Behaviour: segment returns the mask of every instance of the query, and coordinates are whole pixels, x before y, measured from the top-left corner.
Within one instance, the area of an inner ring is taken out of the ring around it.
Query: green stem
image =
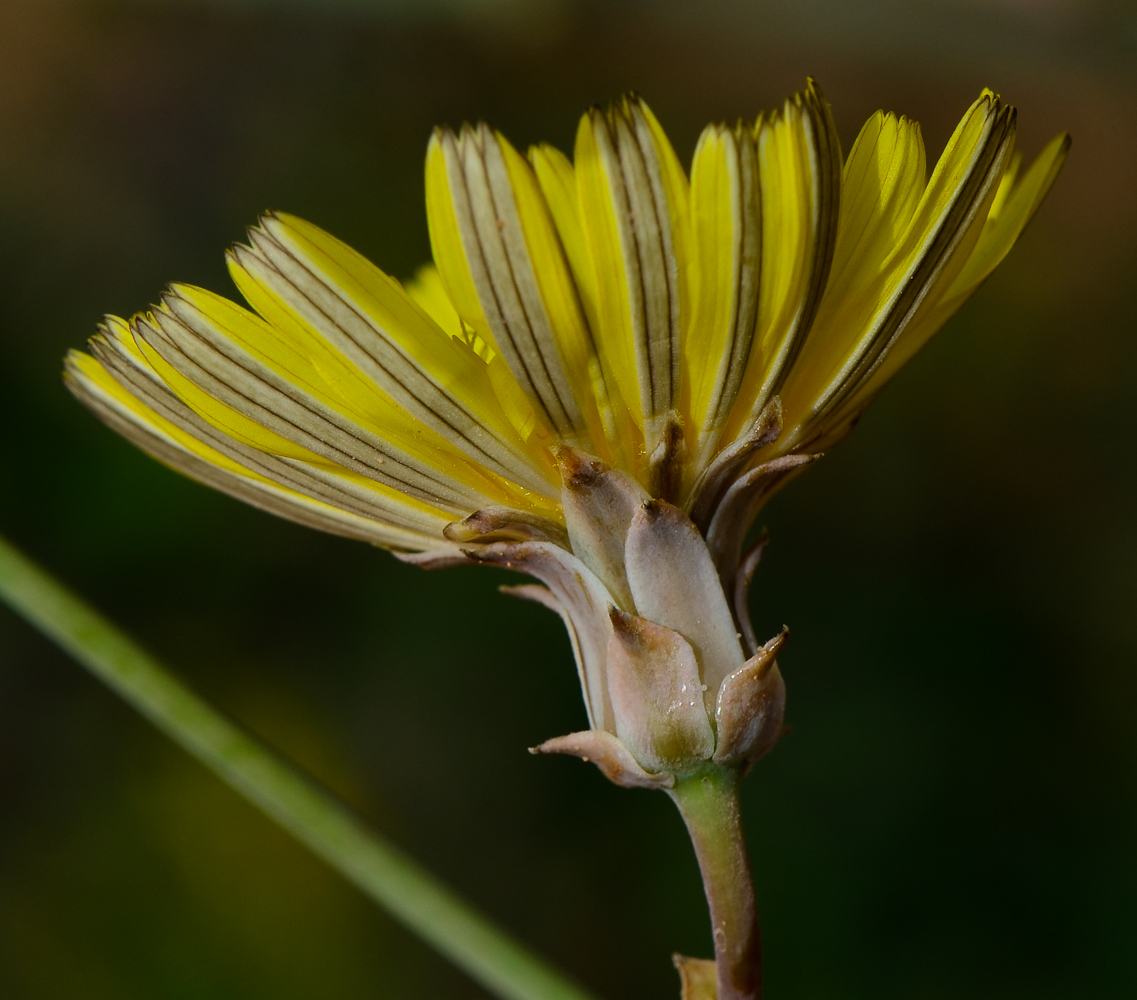
[[[762,994],[760,933],[750,863],[742,830],[739,806],[739,773],[733,769],[713,767],[682,780],[670,792],[684,819],[696,853],[709,906],[714,940],[718,987],[717,1000],[760,1000]]]
[[[377,835],[342,804],[266,746],[201,699],[106,619],[0,538],[0,598],[107,684],[165,733],[292,834],[410,930],[423,938],[490,992],[504,1000],[590,1000],[590,995],[555,971],[487,919],[400,850]]]

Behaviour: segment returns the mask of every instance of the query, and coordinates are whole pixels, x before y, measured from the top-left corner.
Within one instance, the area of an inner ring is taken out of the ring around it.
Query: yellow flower
[[[693,526],[719,579],[729,638],[706,703],[713,716],[718,681],[742,660],[734,625],[758,655],[741,601],[757,555],[741,558],[741,545],[761,503],[804,463],[845,435],[880,388],[959,307],[1008,252],[1056,177],[1069,143],[1059,135],[1025,171],[1014,149],[1015,111],[988,90],[968,109],[929,178],[919,125],[887,113],[870,118],[844,162],[828,105],[811,80],[805,91],[753,122],[709,126],[699,140],[688,176],[651,111],[634,95],[583,115],[572,161],[548,145],[520,153],[488,125],[435,131],[426,156],[426,202],[434,261],[404,286],[310,222],[270,212],[229,255],[230,272],[250,309],[203,289],[174,284],[153,310],[129,321],[108,317],[86,353],[71,351],[65,376],[72,392],[107,423],[169,466],[263,508],[303,523],[394,549],[427,566],[474,558],[510,564],[543,578],[564,615],[574,635],[594,729],[615,732],[604,649],[582,649],[618,639],[663,650],[671,640],[608,619],[607,606],[641,615],[690,639],[697,655],[683,669],[706,687],[709,655],[681,625],[683,597],[652,598],[625,550],[637,503],[663,501],[636,536]],[[572,609],[580,594],[563,581],[582,567],[587,574],[589,626]],[[696,719],[703,750],[715,741]]]
[[[167,464],[278,514],[397,549],[432,551],[453,546],[443,536],[446,525],[485,507],[511,507],[533,518],[561,520],[554,444],[565,442],[628,471],[651,492],[693,510],[714,459],[745,441],[775,395],[783,402],[782,434],[760,450],[764,459],[821,448],[843,435],[882,384],[937,330],[1003,258],[1049,189],[1069,143],[1060,135],[1024,173],[1014,152],[1015,111],[986,91],[967,112],[928,181],[919,125],[881,112],[866,123],[843,166],[827,103],[813,86],[753,123],[707,127],[698,143],[689,180],[656,119],[638,97],[584,115],[573,162],[548,145],[521,154],[489,126],[434,133],[427,156],[427,209],[435,260],[405,288],[334,238],[294,216],[270,213],[228,257],[233,278],[252,311],[202,289],[175,284],[155,309],[128,322],[109,316],[87,354],[71,352],[67,383],[99,416]]]

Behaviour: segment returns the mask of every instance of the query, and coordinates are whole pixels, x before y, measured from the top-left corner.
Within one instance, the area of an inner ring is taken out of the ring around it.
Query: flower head
[[[648,106],[634,95],[581,118],[573,161],[546,145],[521,154],[488,125],[435,131],[427,153],[425,194],[434,261],[404,286],[319,228],[292,216],[270,212],[229,255],[230,273],[251,309],[199,288],[174,284],[151,311],[127,321],[109,316],[88,349],[67,357],[67,385],[104,421],[166,464],[262,508],[309,525],[388,547],[425,566],[481,560],[524,570],[547,586],[519,588],[564,615],[576,648],[593,735],[572,737],[577,752],[607,759],[622,780],[658,784],[699,760],[750,761],[776,738],[784,694],[770,644],[757,645],[744,609],[757,549],[742,556],[744,538],[766,497],[847,432],[881,387],[954,312],[1004,257],[1054,181],[1069,142],[1059,135],[1025,171],[1014,149],[1015,111],[986,90],[965,114],[929,178],[918,124],[879,112],[867,122],[844,161],[826,101],[811,81],[806,90],[755,121],[705,129],[687,174]]]

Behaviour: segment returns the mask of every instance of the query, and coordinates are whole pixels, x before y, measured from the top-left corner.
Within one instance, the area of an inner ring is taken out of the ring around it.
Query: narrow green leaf
[[[496,996],[508,1000],[592,1000],[590,995],[544,963],[392,844],[380,837],[331,795],[265,745],[196,695],[129,637],[0,538],[0,598],[122,696],[154,724],[406,926]]]

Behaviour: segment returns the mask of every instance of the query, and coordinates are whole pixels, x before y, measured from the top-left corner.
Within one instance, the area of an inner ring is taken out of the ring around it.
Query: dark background
[[[112,435],[69,398],[59,382],[60,355],[88,337],[102,314],[143,308],[174,278],[229,291],[221,253],[265,207],[288,209],[324,226],[400,277],[428,257],[420,164],[431,125],[486,116],[520,145],[546,138],[568,149],[583,108],[633,87],[650,101],[686,160],[705,121],[753,115],[817,76],[832,102],[845,146],[878,106],[920,119],[932,158],[984,84],[1020,106],[1020,139],[1029,156],[1062,128],[1076,137],[1071,159],[1050,200],[1004,266],[877,402],[852,438],[782,493],[763,515],[774,539],[752,600],[760,634],[790,623],[794,637],[783,658],[793,732],[748,782],[745,808],[764,921],[771,998],[1106,1000],[1137,995],[1137,507],[1133,440],[1137,431],[1137,8],[1088,0],[700,2],[119,3],[0,1],[0,530],[127,627],[207,695],[327,781],[382,829],[518,934],[610,1000],[676,996],[669,952],[710,953],[708,925],[691,851],[664,795],[618,790],[578,761],[530,758],[525,747],[585,723],[567,642],[555,616],[496,593],[506,575],[483,569],[424,574],[379,552],[280,522],[172,474]],[[0,996],[14,1000],[472,998],[484,994],[313,859],[5,609],[0,608]]]

